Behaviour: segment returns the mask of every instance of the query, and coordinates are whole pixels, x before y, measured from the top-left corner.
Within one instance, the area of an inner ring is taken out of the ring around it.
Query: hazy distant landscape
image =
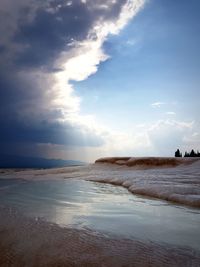
[[[55,159],[51,159],[36,157],[30,157],[11,155],[0,155],[0,168],[50,168],[78,165],[83,165],[87,163],[85,163],[80,161],[70,160]]]

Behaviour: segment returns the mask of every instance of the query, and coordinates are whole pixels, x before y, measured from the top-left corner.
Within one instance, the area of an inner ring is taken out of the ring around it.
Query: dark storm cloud
[[[37,114],[32,113],[32,118],[27,119],[24,113],[29,106],[32,107],[36,100],[35,106],[37,110],[38,103],[41,103],[41,95],[36,88],[26,88],[30,84],[22,83],[20,79],[16,77],[9,77],[6,75],[2,76],[0,75],[0,115],[0,145],[7,143],[18,143],[22,142],[33,143],[46,143],[59,144],[69,146],[69,145],[80,146],[97,146],[102,145],[103,141],[101,138],[90,131],[83,129],[79,126],[73,126],[68,123],[64,123],[54,122],[62,116],[58,110],[46,110],[37,117]]]
[[[19,143],[23,142],[30,143],[49,143],[61,145],[72,146],[98,146],[103,144],[103,140],[99,137],[90,132],[85,129],[85,136],[83,130],[78,127],[79,126],[75,127],[68,124],[64,124],[54,123],[46,121],[39,121],[36,125],[31,122],[31,123],[18,121],[11,118],[7,121],[1,121],[1,143]]]
[[[86,5],[80,2],[76,2],[76,3],[70,6],[63,6],[54,11],[52,6],[45,10],[39,9],[35,16],[34,20],[27,24],[24,24],[24,21],[20,22],[19,28],[14,37],[14,42],[21,44],[25,47],[22,52],[18,54],[17,59],[17,64],[21,64],[25,66],[33,66],[35,67],[51,63],[60,52],[67,49],[67,45],[73,40],[80,41],[84,39],[87,35],[92,23],[93,23],[91,15]]]
[[[46,6],[38,7],[33,19],[30,20],[28,15],[29,9],[25,8],[20,11],[21,15],[18,21],[18,27],[11,41],[21,47],[16,56],[15,60],[18,67],[21,65],[25,67],[32,67],[45,66],[53,63],[56,58],[59,54],[61,52],[71,48],[67,46],[74,40],[79,41],[84,40],[95,24],[99,20],[111,20],[118,16],[123,5],[126,1],[124,0],[116,2],[109,6],[110,1],[88,1],[87,4],[77,0],[73,0],[72,2],[62,1],[50,1]],[[107,4],[108,8],[105,8]]]
[[[0,148],[5,150],[6,144],[25,143],[48,143],[65,145],[88,146],[98,146],[103,143],[103,139],[90,130],[77,126],[72,125],[68,122],[60,123],[55,119],[62,119],[62,115],[59,111],[50,108],[51,87],[47,82],[42,89],[36,82],[37,76],[31,76],[29,72],[33,70],[39,71],[41,69],[46,72],[56,72],[61,70],[56,66],[54,66],[54,62],[59,56],[61,52],[71,50],[74,41],[81,41],[87,39],[88,35],[92,30],[95,24],[99,21],[111,20],[118,16],[123,5],[127,1],[123,0],[112,3],[109,1],[88,1],[85,3],[79,0],[67,1],[46,0],[46,1],[17,0],[14,2],[10,0],[4,1],[0,1],[0,113]],[[12,151],[12,153],[18,153],[18,151]]]

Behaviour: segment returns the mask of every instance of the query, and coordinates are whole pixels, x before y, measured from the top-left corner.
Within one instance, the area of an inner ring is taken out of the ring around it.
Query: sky
[[[200,80],[200,0],[71,0],[1,0],[0,5],[0,153],[19,156],[70,159],[91,162],[100,157],[111,156],[173,156],[177,147],[182,151],[200,148],[200,122],[199,118]]]

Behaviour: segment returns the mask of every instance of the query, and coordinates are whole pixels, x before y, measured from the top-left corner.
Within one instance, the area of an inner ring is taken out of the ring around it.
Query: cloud
[[[143,6],[145,1],[141,0],[104,1],[92,0],[83,1],[79,0],[68,1],[56,0],[37,1],[27,0],[2,0],[0,4],[0,33],[2,37],[0,43],[0,112],[1,136],[0,147],[6,149],[11,142],[15,153],[21,152],[17,144],[36,144],[47,144],[79,147],[83,146],[98,147],[104,143],[104,131],[96,124],[87,117],[81,116],[80,109],[81,101],[70,81],[80,81],[86,79],[98,70],[99,64],[110,57],[104,53],[102,46],[109,34],[117,34]]]
[[[166,119],[168,120],[160,120],[156,122],[149,127],[147,131],[148,136],[152,146],[152,152],[156,153],[156,155],[164,155],[169,156],[169,155],[173,156],[174,154],[174,150],[177,148],[181,148],[185,147],[186,144],[185,139],[192,135],[194,131],[197,126],[196,126],[194,121],[184,122],[186,121],[179,121],[171,119]]]
[[[125,44],[128,46],[133,46],[137,44],[138,40],[134,39],[131,39],[127,40]]]
[[[176,115],[176,113],[172,111],[169,111],[165,113],[168,115],[173,115],[171,116]]]
[[[165,103],[163,102],[155,102],[150,105],[154,108],[159,108],[163,105],[165,105]]]
[[[165,120],[159,120],[152,123],[148,123],[139,125],[134,125],[132,129],[128,132],[108,132],[106,140],[108,141],[100,147],[96,153],[99,157],[104,156],[112,156],[113,154],[117,156],[157,156],[174,156],[174,153],[177,148],[181,149],[181,151],[190,150],[193,148],[198,149],[199,145],[200,145],[199,138],[200,127],[196,122],[192,121],[180,121],[172,119],[167,119]]]

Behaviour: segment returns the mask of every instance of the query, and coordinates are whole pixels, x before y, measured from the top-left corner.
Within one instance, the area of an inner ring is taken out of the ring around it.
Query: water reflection
[[[11,205],[16,207],[26,214],[36,217],[42,217],[49,221],[57,223],[63,226],[69,226],[81,228],[85,227],[127,238],[136,238],[155,241],[166,242],[172,244],[183,245],[187,245],[198,249],[200,242],[200,232],[199,228],[200,222],[200,214],[199,210],[170,204],[166,202],[134,196],[125,189],[121,187],[80,180],[70,179],[65,180],[53,181],[30,181],[23,183],[19,182],[17,187],[14,180],[15,186],[8,187],[9,181],[6,184],[6,190],[0,192],[0,199],[1,203]],[[13,185],[13,181],[10,181],[10,185]],[[0,184],[3,183],[0,179]]]

